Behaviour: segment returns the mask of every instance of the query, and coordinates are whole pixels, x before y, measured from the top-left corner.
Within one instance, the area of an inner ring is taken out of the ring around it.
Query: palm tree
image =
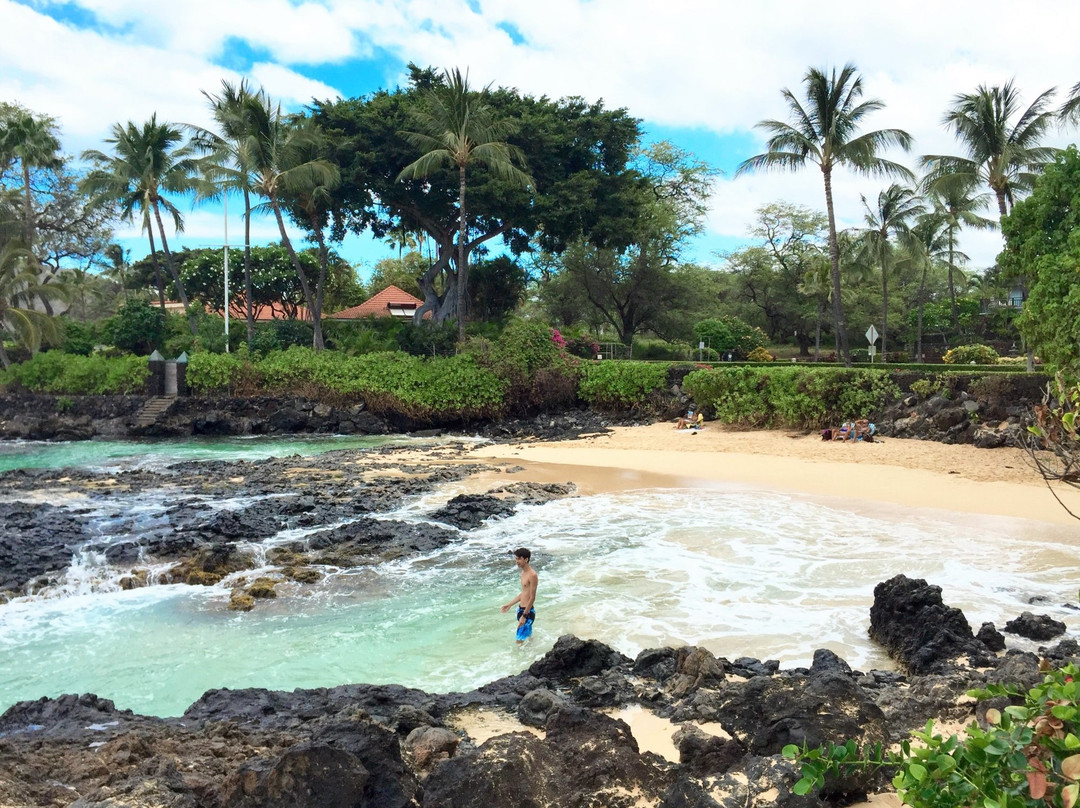
[[[126,251],[118,243],[108,244],[104,251],[104,257],[108,260],[109,265],[104,274],[111,279],[115,280],[120,286],[122,300],[126,302],[127,298],[127,271],[129,267]]]
[[[904,257],[900,262],[913,265],[920,273],[920,281],[916,297],[917,309],[916,361],[923,361],[923,335],[924,307],[926,300],[926,283],[930,269],[944,262],[945,256],[950,249],[956,249],[949,242],[947,218],[939,208],[929,211],[923,210],[920,214],[917,223],[912,227],[904,245]],[[967,259],[962,253],[951,253],[961,256],[963,261]]]
[[[467,168],[474,163],[482,165],[498,178],[527,187],[533,184],[532,178],[513,163],[525,167],[524,158],[520,150],[502,140],[517,129],[516,123],[507,119],[497,119],[487,99],[488,87],[478,93],[469,88],[468,79],[457,68],[445,71],[442,82],[424,95],[422,103],[412,112],[418,131],[401,132],[409,143],[424,151],[423,155],[400,172],[398,179],[426,178],[442,167],[456,167],[458,174],[458,235],[456,265],[456,313],[460,338],[464,336],[468,277],[468,252],[466,244],[468,221],[466,202]]]
[[[762,120],[757,126],[769,133],[766,152],[751,158],[740,165],[736,175],[759,169],[797,170],[810,163],[818,165],[823,175],[828,220],[834,315],[845,363],[850,365],[851,359],[841,297],[840,251],[837,236],[832,190],[833,170],[839,166],[846,166],[859,173],[913,179],[911,171],[878,155],[881,150],[894,145],[908,151],[912,140],[910,134],[898,129],[887,129],[858,134],[859,126],[869,114],[882,108],[884,103],[875,99],[862,100],[862,80],[853,64],[846,64],[839,73],[834,69],[830,75],[811,67],[803,77],[805,105],[786,87],[781,94],[787,103],[792,122]]]
[[[306,305],[313,318],[313,346],[316,351],[324,348],[320,318],[316,303],[321,297],[321,289],[313,296],[309,281],[287,232],[282,211],[283,205],[291,204],[300,194],[316,194],[316,189],[333,187],[339,181],[340,173],[336,166],[324,159],[308,159],[308,150],[316,146],[313,142],[314,132],[308,127],[300,126],[297,121],[282,113],[280,104],[275,104],[264,94],[255,94],[243,104],[243,114],[247,131],[241,149],[253,179],[253,189],[267,201],[251,210],[272,212],[277,222],[283,245],[289,254],[303,291]]]
[[[157,267],[157,258],[153,233],[153,222],[157,224],[167,265],[188,318],[192,333],[197,334],[197,321],[190,308],[187,295],[169,249],[161,214],[162,207],[171,215],[176,232],[183,231],[183,220],[178,208],[162,194],[192,192],[196,186],[195,175],[200,167],[191,144],[180,145],[183,138],[179,129],[168,123],[157,123],[156,113],[140,127],[130,121],[126,125],[114,124],[111,136],[105,142],[113,145],[113,155],[107,155],[94,149],[83,153],[83,158],[97,166],[83,179],[82,188],[98,203],[114,203],[119,205],[121,218],[133,222],[136,209],[140,211],[142,224],[149,234],[152,257]],[[159,296],[164,307],[159,276]]]
[[[252,91],[243,79],[237,86],[223,79],[221,91],[216,95],[202,92],[210,106],[212,115],[218,127],[218,132],[192,126],[195,132],[194,145],[213,156],[207,164],[208,178],[217,191],[213,196],[239,190],[243,197],[244,207],[244,254],[245,315],[249,345],[254,336],[253,292],[251,274],[251,194],[254,190],[254,177],[245,145],[250,134],[249,118],[246,112],[247,106],[253,99],[260,103],[266,102],[264,90]]]
[[[1017,196],[1030,191],[1037,176],[1048,163],[1052,162],[1059,150],[1039,145],[1057,117],[1049,105],[1055,92],[1052,88],[1041,94],[1030,106],[1021,112],[1019,94],[1011,80],[1002,87],[980,85],[975,92],[955,96],[952,107],[943,119],[944,125],[951,128],[965,152],[965,156],[927,155],[920,158],[920,165],[926,169],[930,185],[945,176],[956,175],[975,185],[987,185],[996,197],[1000,216],[1006,216]]]
[[[956,234],[963,227],[986,230],[996,228],[995,222],[980,215],[978,211],[985,210],[989,205],[990,195],[975,192],[976,187],[970,179],[960,175],[943,177],[929,186],[926,192],[935,212],[945,227],[948,246],[948,284],[951,306],[952,327],[954,332],[959,330],[955,285],[956,256],[961,255],[956,252]],[[926,180],[921,184],[926,188]]]
[[[1059,112],[1060,118],[1064,121],[1071,121],[1080,122],[1080,81],[1070,89],[1069,95]]]
[[[36,117],[26,110],[17,107],[0,132],[0,153],[9,159],[16,159],[20,162],[23,184],[23,242],[32,252],[36,238],[31,179],[31,170],[38,168],[58,168],[63,164],[58,155],[60,144],[55,134],[55,122],[49,117]]]
[[[882,301],[883,325],[881,334],[882,344],[882,362],[887,361],[888,307],[888,279],[894,263],[894,239],[902,243],[910,236],[911,222],[923,209],[921,200],[913,189],[895,183],[879,193],[875,208],[871,207],[865,196],[860,197],[866,210],[865,220],[869,228],[861,235],[860,248],[868,262],[880,268],[882,283]]]
[[[832,290],[830,275],[830,263],[827,257],[818,251],[807,258],[809,266],[797,288],[798,292],[812,298],[816,305],[814,361],[819,361],[821,334],[821,325],[827,305],[831,298]]]
[[[53,338],[57,336],[55,320],[33,306],[36,299],[65,300],[68,294],[63,284],[53,281],[40,282],[34,258],[25,247],[14,241],[7,241],[0,250],[0,365],[5,368],[9,367],[10,360],[3,345],[3,335],[9,333],[28,348],[32,354],[38,351],[43,336]]]

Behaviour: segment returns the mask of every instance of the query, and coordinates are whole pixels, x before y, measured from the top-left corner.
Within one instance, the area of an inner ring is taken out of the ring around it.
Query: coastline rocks
[[[0,592],[23,593],[27,584],[42,576],[54,576],[60,574],[70,566],[74,552],[89,539],[79,512],[48,505],[13,502],[0,504]]]
[[[912,673],[918,674],[941,673],[947,670],[951,662],[966,654],[972,661],[985,659],[990,650],[975,638],[962,611],[943,605],[940,587],[930,585],[924,580],[899,575],[877,585],[874,590],[874,601],[870,611],[870,637],[882,645],[890,656]]]
[[[1052,639],[1065,633],[1067,627],[1063,622],[1055,620],[1047,615],[1036,615],[1025,611],[1019,617],[1007,622],[1003,630],[1032,640],[1043,641]]]
[[[453,497],[446,505],[431,514],[433,520],[451,525],[461,530],[475,529],[488,520],[512,515],[520,504],[541,504],[573,494],[577,487],[572,483],[560,484],[526,483],[521,482],[495,488],[484,494],[464,494]]]

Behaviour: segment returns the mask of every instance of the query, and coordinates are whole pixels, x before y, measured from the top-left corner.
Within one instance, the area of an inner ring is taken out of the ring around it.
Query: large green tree
[[[520,95],[515,89],[490,89],[486,98],[493,120],[515,120],[518,129],[505,133],[503,142],[520,150],[534,183],[528,188],[498,175],[480,162],[468,168],[466,253],[499,239],[513,256],[538,248],[556,256],[579,236],[600,247],[623,248],[632,242],[639,208],[644,204],[644,178],[629,164],[640,136],[639,123],[623,110],[605,110],[602,104],[575,98],[556,101]],[[417,129],[411,110],[443,81],[437,73],[412,66],[410,86],[393,91],[381,91],[367,97],[313,103],[312,115],[337,143],[335,160],[342,169],[342,183],[334,192],[332,239],[342,238],[345,232],[370,232],[378,238],[423,232],[432,246],[432,258],[421,279],[424,304],[417,317],[428,311],[447,319],[456,303],[455,267],[461,234],[459,171],[452,165],[432,169],[426,180],[396,181],[402,169],[416,160],[418,151],[400,133]]]
[[[140,126],[130,121],[126,124],[114,124],[111,137],[104,142],[112,145],[112,155],[89,149],[82,157],[94,166],[81,183],[82,190],[98,203],[118,206],[121,219],[134,222],[136,210],[140,215],[140,222],[149,235],[151,254],[156,266],[157,257],[152,224],[157,225],[165,261],[185,311],[193,334],[197,332],[197,318],[192,310],[170,250],[161,213],[162,209],[171,216],[176,231],[183,230],[183,218],[179,209],[165,194],[187,195],[195,190],[198,163],[191,143],[185,143],[180,129],[167,122],[158,122],[155,114]],[[159,302],[164,310],[163,284],[159,277]]]
[[[841,293],[840,249],[837,235],[832,186],[835,170],[842,165],[862,174],[892,176],[910,180],[914,177],[906,167],[880,156],[883,149],[896,146],[908,151],[911,144],[911,135],[900,129],[884,129],[863,133],[859,131],[866,117],[885,105],[877,99],[863,99],[862,80],[853,64],[847,64],[839,72],[835,69],[830,73],[814,68],[809,69],[803,79],[803,102],[786,87],[781,93],[788,106],[790,121],[764,120],[757,125],[768,134],[765,152],[749,159],[740,165],[737,174],[758,170],[798,170],[809,164],[818,165],[823,177],[829,233],[829,248],[833,289],[834,319],[845,361],[849,365],[851,358]]]
[[[458,203],[458,229],[456,249],[456,270],[452,279],[455,302],[453,313],[458,322],[459,338],[464,336],[468,279],[469,250],[466,242],[469,229],[466,199],[468,171],[471,165],[482,164],[495,178],[526,188],[533,184],[532,178],[524,171],[525,163],[521,149],[504,141],[519,125],[514,119],[498,116],[489,100],[489,87],[477,93],[470,88],[467,77],[456,68],[445,72],[442,82],[425,92],[411,113],[417,130],[401,133],[409,143],[424,153],[401,170],[399,180],[426,180],[443,167],[453,167],[457,173]]]
[[[1000,216],[1005,216],[1018,197],[1030,191],[1038,174],[1056,155],[1057,149],[1041,145],[1057,119],[1051,107],[1054,89],[1043,92],[1027,108],[1022,108],[1019,92],[1010,80],[1001,87],[980,85],[975,92],[956,95],[943,120],[944,125],[952,130],[964,153],[960,155],[929,155],[919,158],[931,185],[941,178],[958,176],[971,184],[989,186],[996,199]]]
[[[1026,276],[1029,280],[1029,296],[1017,323],[1029,346],[1039,353],[1044,361],[1076,378],[1080,378],[1080,237],[1080,152],[1072,145],[1050,165],[1036,182],[1030,197],[1016,204],[1010,214],[1001,222],[1006,248],[999,257],[999,267],[1010,276]]]
[[[679,315],[692,301],[694,290],[678,270],[680,255],[687,241],[701,231],[714,170],[691,154],[666,142],[659,142],[639,151],[636,162],[643,182],[632,242],[627,248],[599,247],[582,238],[562,254],[560,274],[567,274],[568,281],[617,333],[622,343],[631,347],[635,335],[648,330],[666,339],[688,338],[690,325]]]

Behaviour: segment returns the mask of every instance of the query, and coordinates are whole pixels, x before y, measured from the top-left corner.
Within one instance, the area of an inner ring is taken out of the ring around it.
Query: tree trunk
[[[1000,217],[1002,218],[1008,215],[1007,200],[1004,189],[994,189],[998,204]]]
[[[923,327],[924,307],[925,289],[926,279],[930,260],[928,256],[921,278],[918,297],[917,336],[916,361],[921,363],[923,360]]]
[[[176,286],[177,292],[188,319],[191,332],[193,336],[197,336],[197,321],[194,314],[190,309],[189,301],[177,269],[170,253],[158,205],[155,199],[153,203],[154,216],[157,222],[167,266]]]
[[[155,277],[159,298],[159,305],[162,311],[166,311],[164,287],[160,264],[157,255],[153,232],[152,224],[148,222],[147,228],[151,249],[151,257],[155,272]]]
[[[246,187],[244,191],[245,213],[244,272],[245,292],[245,315],[249,347],[254,338],[254,317],[252,304],[253,292],[251,273],[251,232],[250,219],[251,215],[250,194]]]
[[[465,338],[466,290],[468,269],[466,264],[467,258],[465,247],[465,241],[467,232],[466,221],[466,168],[462,164],[459,168],[459,224],[457,274],[457,288],[456,293],[459,341]]]
[[[270,201],[279,229],[282,238],[282,242],[291,258],[292,263],[300,281],[305,300],[305,304],[310,315],[314,316],[314,303],[309,283],[301,263],[287,234],[279,204],[275,197],[271,197]],[[313,350],[318,351],[322,350],[321,337],[321,329],[317,328],[313,321]]]
[[[950,224],[949,231],[949,247],[948,284],[951,306],[951,314],[952,326],[954,334],[958,333],[959,329],[958,318],[954,280],[954,228]]]
[[[887,267],[888,263],[886,256],[883,253],[881,264],[883,291],[883,298],[882,302],[883,310],[883,326],[881,334],[882,348],[881,346],[882,362],[886,362],[887,344],[888,302],[888,282],[887,275],[888,271]]]
[[[23,157],[22,162],[24,185],[24,232],[25,246],[27,250],[33,253],[35,238],[35,232],[32,199],[32,195],[30,173],[30,168],[27,160]]]
[[[824,180],[829,230],[829,249],[833,290],[833,304],[838,356],[842,353],[845,366],[850,367],[852,363],[841,297],[840,255],[836,229],[834,208],[831,184],[831,167],[822,166]]]
[[[825,304],[822,298],[818,296],[817,304],[814,357],[815,363],[819,361],[821,337],[821,323],[824,316],[824,312]]]
[[[328,260],[328,253],[324,238],[322,229],[318,224],[315,216],[311,216],[310,220],[316,237],[319,251],[319,272],[315,290],[315,305],[313,313],[313,323],[315,331],[315,340],[318,350],[325,348],[321,324],[325,283]]]

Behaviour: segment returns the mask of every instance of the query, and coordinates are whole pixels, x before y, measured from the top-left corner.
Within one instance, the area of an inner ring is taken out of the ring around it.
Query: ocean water
[[[945,603],[963,609],[974,630],[987,620],[1000,627],[1026,609],[1064,620],[1074,632],[1080,625],[1075,608],[1080,570],[1075,531],[1036,522],[830,500],[713,483],[697,488],[645,489],[566,499],[520,509],[510,518],[491,522],[437,552],[374,567],[324,568],[325,579],[313,585],[281,584],[279,599],[258,602],[252,613],[228,612],[230,579],[215,587],[159,586],[123,591],[116,582],[123,571],[103,567],[100,559],[80,557],[62,586],[0,606],[0,711],[20,700],[90,691],[143,714],[178,715],[207,689],[254,687],[289,690],[354,682],[397,683],[439,692],[468,689],[523,670],[565,634],[598,639],[631,656],[650,646],[700,644],[719,656],[777,659],[786,667],[808,664],[816,648],[829,647],[858,669],[887,668],[892,664],[867,636],[874,585],[900,573],[942,586]],[[514,618],[498,609],[518,592],[518,575],[507,548],[529,546],[540,578],[534,638],[523,648],[513,643]],[[461,482],[407,503],[386,518],[421,520],[469,483]],[[109,510],[148,506],[114,499]],[[217,507],[239,507],[240,500],[215,503]]]

